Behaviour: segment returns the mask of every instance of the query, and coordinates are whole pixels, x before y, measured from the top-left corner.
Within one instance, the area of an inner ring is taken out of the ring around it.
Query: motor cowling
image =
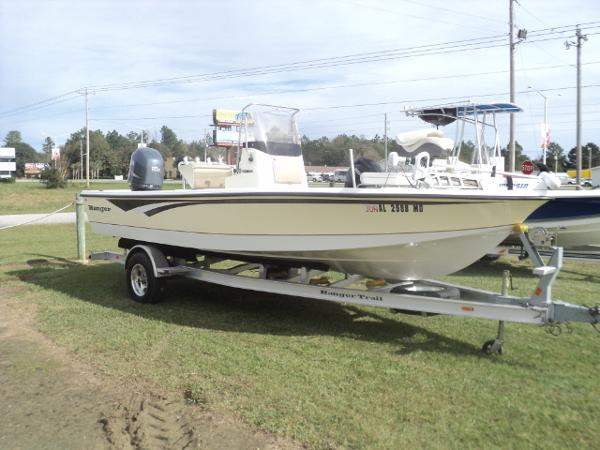
[[[133,152],[131,156],[129,169],[128,182],[132,191],[159,190],[162,188],[165,170],[164,165],[164,161],[161,154],[156,149],[145,147],[140,147]]]

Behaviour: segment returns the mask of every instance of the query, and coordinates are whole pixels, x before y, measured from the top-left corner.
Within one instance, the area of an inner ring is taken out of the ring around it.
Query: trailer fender
[[[164,269],[169,267],[169,263],[166,258],[162,251],[155,247],[150,245],[140,245],[133,246],[128,252],[127,257],[126,264],[131,256],[138,252],[145,252],[152,264],[154,276],[158,278],[167,276],[169,275],[159,269]]]

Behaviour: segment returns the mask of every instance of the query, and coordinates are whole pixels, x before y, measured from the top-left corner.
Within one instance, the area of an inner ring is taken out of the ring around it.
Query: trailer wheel
[[[127,260],[126,269],[126,281],[130,297],[136,302],[145,303],[155,303],[160,301],[164,289],[165,279],[155,277],[151,260],[144,251],[138,251]]]

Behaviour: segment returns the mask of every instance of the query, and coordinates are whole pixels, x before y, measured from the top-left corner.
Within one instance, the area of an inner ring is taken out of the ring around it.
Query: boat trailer
[[[526,227],[517,226],[521,241],[533,263],[533,274],[539,278],[536,288],[529,297],[508,296],[509,276],[508,270],[504,274],[501,293],[482,290],[432,280],[410,281],[373,280],[357,275],[346,274],[340,281],[327,276],[325,271],[302,267],[282,269],[264,264],[243,262],[226,269],[213,267],[229,259],[205,255],[203,260],[193,263],[177,257],[169,257],[156,245],[141,243],[121,253],[111,252],[92,253],[90,260],[106,260],[125,264],[128,289],[132,300],[144,303],[154,303],[160,301],[166,278],[183,277],[239,289],[358,305],[381,307],[408,314],[432,315],[439,314],[497,320],[499,324],[496,337],[483,343],[482,351],[489,354],[502,354],[505,322],[529,323],[544,326],[549,333],[557,336],[569,322],[580,322],[589,323],[600,332],[600,306],[586,307],[552,299],[552,286],[562,266],[563,252],[562,247],[554,247],[548,261],[544,261],[528,236]]]

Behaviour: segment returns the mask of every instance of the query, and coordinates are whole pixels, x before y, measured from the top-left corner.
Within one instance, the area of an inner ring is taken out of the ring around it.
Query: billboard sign
[[[15,159],[15,148],[5,147],[0,147],[0,158],[3,159]]]
[[[12,172],[16,171],[16,164],[17,163],[13,162],[0,161],[0,172]]]
[[[236,126],[217,126],[213,131],[213,145],[220,147],[228,147],[237,146],[238,144],[240,129],[240,127]],[[242,140],[244,141],[246,138],[246,134],[249,141],[253,141],[254,139],[252,129],[247,130],[247,132],[243,132]]]
[[[247,116],[248,120],[248,123],[252,123],[251,116],[249,113],[242,113],[238,111],[218,109],[213,109],[213,126],[226,125],[241,125],[244,121],[244,116]]]
[[[25,163],[24,168],[24,173],[27,175],[35,175],[39,174],[45,169],[49,166],[48,165],[44,163]]]

